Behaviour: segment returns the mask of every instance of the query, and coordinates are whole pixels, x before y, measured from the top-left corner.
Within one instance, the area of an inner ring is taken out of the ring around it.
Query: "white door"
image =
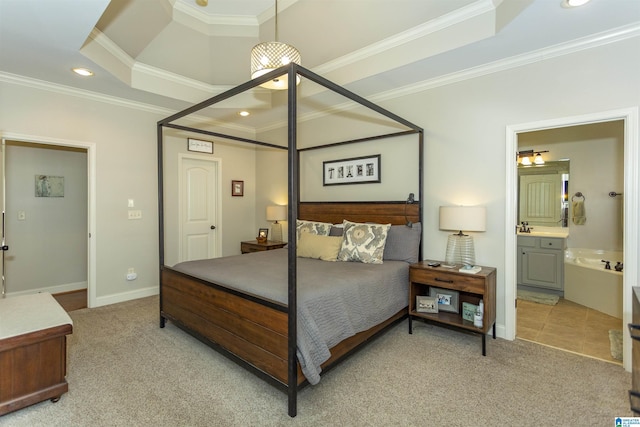
[[[220,241],[218,229],[219,207],[219,164],[217,160],[183,155],[180,159],[180,219],[180,261],[185,261],[218,257],[220,252]]]

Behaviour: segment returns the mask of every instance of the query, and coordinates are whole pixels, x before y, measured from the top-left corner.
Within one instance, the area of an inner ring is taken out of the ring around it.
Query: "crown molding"
[[[637,37],[640,37],[640,24],[632,24],[581,38],[523,54],[514,56],[446,75],[412,84],[377,94],[371,97],[372,101],[377,102],[388,100],[447,85],[491,74],[496,73],[542,61],[587,50]]]
[[[491,12],[495,13],[496,8],[491,0],[485,0],[476,2],[446,14],[442,16],[412,28],[360,49],[325,63],[315,68],[314,72],[323,75],[344,67],[350,65],[354,64],[364,59],[376,56],[397,47],[431,35],[437,32],[485,14]]]
[[[143,102],[135,101],[63,85],[0,71],[0,82],[6,83],[59,94],[68,96],[72,96],[91,101],[104,103],[120,107],[128,108],[159,115],[165,117],[175,114],[177,111],[172,109],[161,107]],[[255,130],[251,127],[243,126],[232,123],[215,121],[209,117],[195,114],[186,117],[185,120],[195,123],[200,123],[207,122],[219,127],[227,129],[255,134]]]
[[[566,55],[583,51],[633,38],[640,37],[640,24],[631,24],[564,43],[496,61],[490,63],[426,80],[369,96],[368,99],[375,103],[380,103],[409,95],[483,76],[488,75]],[[359,104],[350,101],[332,106],[326,110],[309,113],[299,116],[299,121],[307,121],[356,108]],[[286,125],[286,120],[256,129],[256,133],[274,130]]]

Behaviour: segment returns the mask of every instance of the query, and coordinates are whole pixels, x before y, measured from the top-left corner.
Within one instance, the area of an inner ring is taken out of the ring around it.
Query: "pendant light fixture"
[[[251,79],[256,78],[292,62],[298,64],[302,63],[300,54],[296,48],[292,46],[278,41],[278,7],[277,0],[275,0],[275,41],[262,43],[254,46],[251,52]],[[287,89],[288,85],[288,74],[283,75],[260,85],[261,87],[278,90]],[[300,83],[300,78],[296,75],[296,85]]]

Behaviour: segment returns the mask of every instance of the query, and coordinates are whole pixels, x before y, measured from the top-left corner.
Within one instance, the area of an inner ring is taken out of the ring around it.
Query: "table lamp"
[[[472,237],[463,233],[463,231],[486,231],[486,208],[478,206],[441,206],[439,214],[439,228],[442,230],[458,230],[458,233],[449,236],[447,244],[445,260],[445,264],[462,264],[464,269],[470,270],[474,268],[475,262],[475,255],[473,239]]]
[[[277,222],[287,219],[287,205],[275,205],[273,206],[267,206],[266,211],[266,217],[267,221],[275,221],[271,228],[272,240],[277,241],[282,241],[282,229],[281,224]]]

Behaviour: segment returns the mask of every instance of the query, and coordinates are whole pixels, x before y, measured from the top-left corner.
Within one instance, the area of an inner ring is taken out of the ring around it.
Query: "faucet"
[[[618,261],[614,267],[615,270],[619,272],[622,272],[623,270],[623,263],[619,261]]]
[[[600,261],[605,263],[605,270],[611,270],[610,261],[604,260],[602,260]]]
[[[528,233],[530,233],[532,228],[529,227],[528,222],[523,221],[521,226],[519,232]]]

